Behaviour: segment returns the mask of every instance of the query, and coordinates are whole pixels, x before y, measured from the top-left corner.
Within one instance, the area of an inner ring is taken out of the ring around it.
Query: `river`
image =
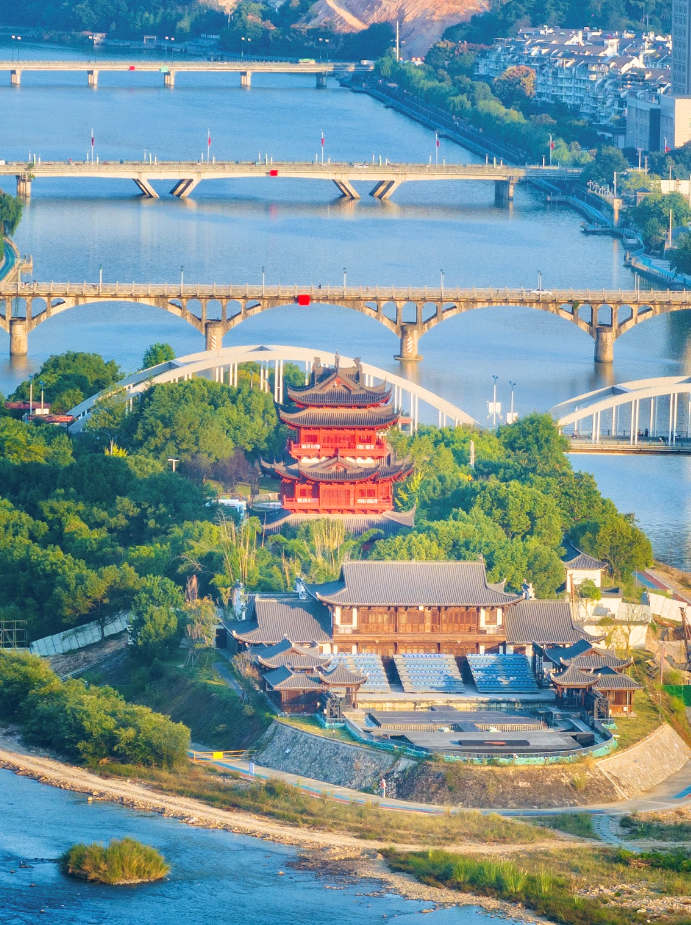
[[[209,922],[231,925],[303,925],[319,921],[320,925],[368,925],[393,918],[402,925],[482,925],[491,917],[478,907],[453,907],[430,912],[431,904],[383,893],[375,880],[345,886],[290,868],[289,863],[295,856],[295,849],[229,833],[190,827],[155,814],[138,812],[106,803],[88,803],[86,796],[55,789],[0,769],[0,924],[5,925],[35,925],[42,920],[51,925],[157,925],[164,920],[181,925],[204,925]],[[166,881],[134,887],[110,887],[90,884],[64,876],[53,861],[75,842],[103,842],[127,836],[151,845],[163,853],[172,868]]]
[[[443,270],[445,286],[536,286],[539,271],[545,287],[632,287],[619,241],[580,233],[581,216],[563,207],[546,205],[538,192],[519,185],[511,208],[495,208],[493,183],[411,183],[398,189],[392,201],[341,202],[328,182],[267,180],[202,182],[188,201],[142,199],[130,181],[37,180],[16,239],[22,252],[33,254],[35,279],[97,280],[102,266],[104,281],[178,281],[183,267],[185,282],[260,282],[263,267],[267,282],[340,284],[346,269],[348,284],[438,285]],[[331,80],[327,90],[314,90],[314,77],[254,74],[252,90],[240,89],[238,75],[178,74],[175,90],[164,90],[160,74],[100,72],[98,90],[87,89],[85,73],[23,73],[21,88],[10,87],[8,74],[0,74],[0,109],[3,119],[1,158],[84,159],[94,129],[96,154],[102,158],[199,158],[210,130],[212,155],[220,159],[314,159],[324,131],[326,158],[361,162],[379,156],[395,161],[427,161],[435,152],[433,133],[366,96],[352,93]],[[411,371],[392,360],[399,343],[382,325],[341,307],[290,307],[259,315],[226,335],[225,344],[280,343],[341,351],[411,377],[486,423],[493,374],[498,375],[498,398],[507,409],[511,382],[516,382],[516,411],[540,410],[609,382],[691,371],[691,314],[679,313],[647,321],[617,341],[612,369],[597,369],[593,362],[593,342],[585,333],[551,315],[528,309],[480,309],[440,324],[419,341],[424,361]],[[203,349],[202,337],[182,321],[157,310],[120,303],[66,311],[31,333],[27,360],[0,360],[0,390],[7,392],[52,353],[68,349],[91,350],[117,360],[126,372],[137,368],[146,347],[155,340],[169,341],[179,355]],[[574,465],[595,472],[605,492],[649,532],[657,555],[676,566],[691,568],[691,481],[685,460],[577,457]],[[21,57],[73,57],[81,51],[22,46]],[[452,163],[478,160],[458,146],[442,141],[439,157]],[[17,54],[17,42],[0,53],[2,58]]]

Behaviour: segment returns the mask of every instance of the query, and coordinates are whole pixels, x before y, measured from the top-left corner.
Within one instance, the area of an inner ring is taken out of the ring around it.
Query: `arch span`
[[[269,367],[273,363],[274,377],[274,399],[279,403],[283,401],[283,365],[286,361],[304,364],[306,377],[316,356],[327,364],[335,365],[336,354],[315,349],[277,345],[254,345],[224,348],[188,355],[133,374],[124,379],[111,389],[90,397],[70,411],[76,420],[70,427],[71,432],[81,432],[99,400],[107,394],[121,394],[124,402],[131,402],[154,384],[180,381],[200,375],[233,385],[237,385],[239,364],[252,362],[261,364],[260,388],[269,391]],[[415,383],[367,363],[362,363],[362,369],[370,383],[387,381],[393,388],[394,402],[399,411],[405,409],[403,404],[405,395],[411,420],[411,430],[416,431],[419,421],[419,406],[421,401],[438,412],[438,424],[443,427],[448,423],[479,426],[473,418],[457,406]],[[354,359],[341,356],[340,361],[345,364],[354,365]]]
[[[691,376],[642,379],[609,386],[583,394],[553,407],[550,412],[556,419],[561,431],[570,435],[580,450],[586,442],[593,450],[605,447],[630,451],[634,448],[656,449],[665,452],[674,449],[691,451]]]
[[[397,359],[419,361],[419,338],[443,321],[472,310],[494,307],[524,307],[553,314],[587,334],[595,341],[595,360],[612,362],[614,340],[643,320],[670,312],[690,309],[691,293],[684,291],[625,291],[495,289],[460,289],[417,287],[348,287],[344,286],[249,286],[126,284],[21,283],[0,285],[0,301],[5,305],[0,324],[10,335],[10,353],[27,353],[27,336],[37,325],[63,311],[81,305],[118,301],[154,306],[182,318],[206,336],[207,349],[218,348],[224,335],[242,322],[270,309],[292,305],[329,305],[355,310],[380,323],[399,338],[400,350]],[[41,311],[34,311],[34,304],[46,307]],[[209,305],[214,307],[214,317],[210,317]]]

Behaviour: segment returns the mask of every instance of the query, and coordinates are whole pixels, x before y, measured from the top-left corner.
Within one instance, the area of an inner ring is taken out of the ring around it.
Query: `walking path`
[[[338,802],[362,804],[371,803],[387,810],[415,812],[436,815],[464,811],[468,808],[451,808],[438,804],[430,804],[387,798],[374,794],[366,794],[350,788],[337,786],[317,780],[256,765],[251,760],[235,759],[214,759],[210,757],[197,757],[196,760],[210,763],[215,766],[239,773],[242,777],[259,781],[278,780],[297,787],[302,791],[330,798]],[[608,814],[620,815],[637,812],[660,812],[691,805],[691,761],[684,768],[651,790],[630,799],[615,803],[538,809],[508,809],[497,807],[479,809],[483,814],[494,813],[509,817],[526,817],[578,812],[583,812],[595,815]]]

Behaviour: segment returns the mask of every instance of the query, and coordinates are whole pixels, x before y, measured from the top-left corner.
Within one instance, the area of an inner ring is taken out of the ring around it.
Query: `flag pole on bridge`
[[[321,136],[321,163],[323,166],[324,162],[324,151],[325,139],[323,130],[322,129]]]
[[[207,164],[210,160],[210,156],[211,140],[210,130],[208,127],[207,132]]]
[[[91,161],[93,165],[94,159],[94,147],[95,141],[94,134],[94,130],[92,127],[91,134]]]

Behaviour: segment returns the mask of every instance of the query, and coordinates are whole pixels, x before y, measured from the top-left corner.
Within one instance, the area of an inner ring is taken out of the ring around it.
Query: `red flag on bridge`
[[[438,149],[440,146],[440,142],[439,138],[438,133],[435,132],[436,146]]]
[[[321,135],[321,145],[323,149],[325,142],[324,133],[322,130]]]

